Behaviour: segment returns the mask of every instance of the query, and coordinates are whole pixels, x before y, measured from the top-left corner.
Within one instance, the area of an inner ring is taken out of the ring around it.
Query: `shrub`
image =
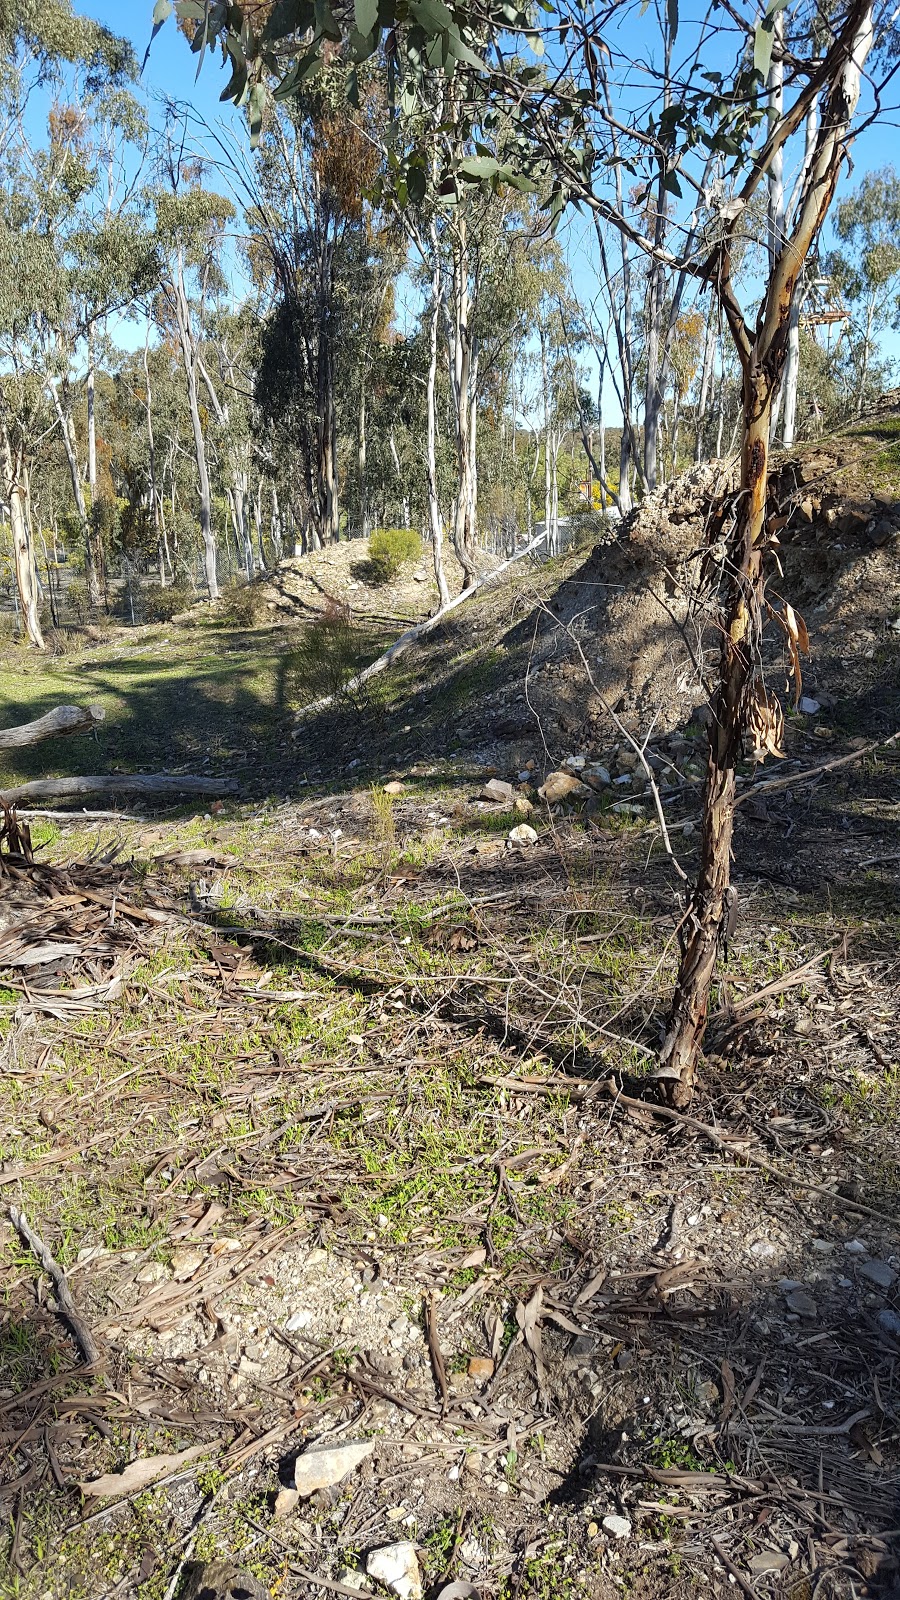
[[[388,583],[396,577],[403,566],[419,560],[422,554],[422,542],[418,533],[413,529],[390,528],[375,530],[368,541],[368,560],[372,581],[379,584]]]
[[[236,628],[252,628],[266,619],[266,603],[264,593],[258,585],[249,583],[231,585],[223,595],[223,617],[226,624]]]
[[[163,586],[159,584],[151,584],[141,587],[136,596],[145,622],[167,623],[178,613],[185,610],[193,604],[196,597],[189,589],[179,585]]]

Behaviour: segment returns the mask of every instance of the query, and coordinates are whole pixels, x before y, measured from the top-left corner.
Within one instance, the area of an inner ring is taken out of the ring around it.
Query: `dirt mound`
[[[368,566],[366,541],[354,540],[328,546],[307,556],[283,559],[274,574],[258,583],[271,620],[310,620],[335,606],[348,607],[355,616],[378,618],[390,617],[406,621],[422,620],[436,608],[438,597],[430,547],[424,547],[420,561],[406,566],[390,584],[374,583]],[[445,571],[452,594],[462,587],[462,571],[451,550],[445,552]]]
[[[719,526],[723,505],[737,485],[737,460],[702,465],[649,496],[613,538],[596,546],[585,565],[561,586],[551,606],[526,624],[534,640],[529,667],[529,702],[545,730],[557,730],[563,741],[592,745],[613,734],[607,706],[635,728],[671,731],[706,702],[715,673],[718,645],[713,597],[719,554],[709,532]],[[775,608],[784,598],[804,613],[812,638],[803,691],[826,711],[838,701],[871,695],[900,653],[900,449],[883,447],[885,439],[900,439],[897,424],[873,421],[864,432],[778,458],[771,479],[769,529],[777,538],[777,570],[770,579],[769,598]],[[764,647],[771,687],[793,704],[780,628],[771,626]]]

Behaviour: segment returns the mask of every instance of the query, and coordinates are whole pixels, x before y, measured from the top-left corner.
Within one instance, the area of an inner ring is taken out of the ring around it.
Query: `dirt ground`
[[[900,1201],[896,1157],[900,1055],[898,745],[884,742],[900,724],[896,533],[870,538],[873,461],[896,446],[873,433],[846,452],[868,451],[867,498],[845,481],[835,519],[812,549],[785,558],[786,590],[807,607],[813,649],[803,690],[818,708],[788,715],[788,762],[745,771],[734,859],[741,918],[721,960],[700,1091],[687,1118],[655,1105],[651,1072],[672,980],[680,889],[644,780],[586,678],[571,632],[598,580],[626,583],[623,545],[513,576],[365,695],[342,699],[313,723],[285,701],[249,759],[239,795],[198,811],[32,822],[38,865],[5,859],[1,924],[0,1429],[3,1443],[4,1597],[176,1600],[199,1562],[230,1554],[282,1598],[391,1593],[365,1573],[372,1551],[411,1543],[425,1594],[464,1580],[487,1600],[710,1596],[836,1600],[900,1594]],[[674,707],[665,651],[631,677],[617,714],[647,736],[673,847],[688,876],[695,866],[702,741],[696,683]],[[288,1491],[310,1445],[359,1440],[373,1448],[343,1481],[295,1501]],[[61,1316],[53,1280],[7,1208],[21,1209],[68,1278],[77,1321]],[[613,646],[603,615],[579,634],[593,672]],[[587,780],[556,805],[536,792],[553,768]],[[658,622],[648,616],[629,663],[656,649]],[[664,521],[690,557],[695,528]],[[149,1483],[135,1473],[147,1457],[166,1457]],[[866,509],[839,531],[851,493]]]

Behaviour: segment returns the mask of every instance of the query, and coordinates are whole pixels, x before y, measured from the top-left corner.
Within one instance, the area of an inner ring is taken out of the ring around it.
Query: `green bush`
[[[375,530],[369,539],[368,560],[372,581],[379,584],[385,584],[395,579],[403,566],[418,561],[422,554],[422,542],[418,533],[413,529],[389,528]]]
[[[177,614],[189,608],[196,601],[196,596],[187,588],[180,585],[164,586],[158,584],[150,584],[141,587],[135,598],[145,622],[167,623]]]
[[[266,603],[264,593],[258,585],[249,583],[235,583],[223,593],[223,617],[227,625],[236,628],[248,628],[256,626],[266,619]]]
[[[346,608],[331,604],[322,615],[309,624],[287,662],[290,693],[303,705],[318,699],[341,694],[345,686],[355,675],[367,656],[365,636],[353,623]]]

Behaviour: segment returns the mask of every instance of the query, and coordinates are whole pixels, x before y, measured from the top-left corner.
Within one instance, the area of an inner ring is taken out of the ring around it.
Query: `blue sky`
[[[247,138],[245,116],[218,98],[227,77],[218,60],[207,60],[195,83],[197,61],[171,18],[154,41],[144,76],[145,89],[191,103],[205,120],[232,128],[242,140]],[[78,9],[131,38],[140,59],[143,55],[151,33],[152,0],[73,0]],[[571,212],[561,232],[577,295],[588,302],[597,293],[597,282],[591,264],[595,252],[591,247],[593,228],[588,218]],[[849,180],[845,177],[839,194],[849,192],[867,171],[889,163],[896,134],[896,119],[889,114],[886,122],[863,132],[853,147],[854,170]],[[641,23],[633,13],[628,19],[634,58],[644,46]],[[616,421],[614,395],[608,383],[605,399],[610,421]],[[900,355],[900,337],[891,334],[885,345],[890,354]],[[119,334],[128,344],[134,341],[135,334],[123,328]],[[592,360],[588,366],[594,374],[597,368]]]

